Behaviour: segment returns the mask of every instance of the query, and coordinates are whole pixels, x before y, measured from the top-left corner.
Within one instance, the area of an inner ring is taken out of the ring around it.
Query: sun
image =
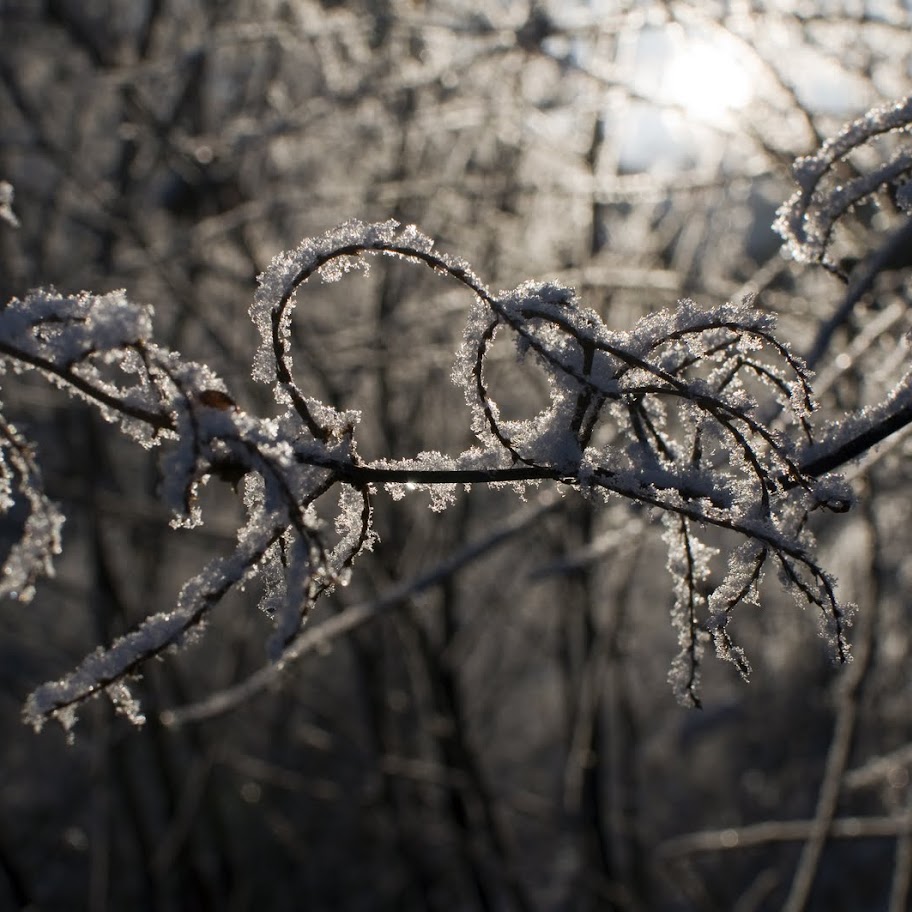
[[[687,115],[705,122],[719,125],[727,121],[731,114],[743,108],[750,102],[753,93],[751,76],[748,69],[732,50],[721,43],[702,39],[690,39],[671,52],[665,67],[662,80],[661,98],[668,103],[683,108]]]

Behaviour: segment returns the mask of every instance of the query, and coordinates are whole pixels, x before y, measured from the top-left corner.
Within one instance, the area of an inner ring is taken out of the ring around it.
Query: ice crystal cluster
[[[909,182],[912,178],[912,148],[907,135],[912,126],[912,95],[904,100],[872,109],[862,117],[848,124],[834,136],[826,141],[815,154],[799,158],[792,167],[798,190],[779,210],[774,227],[788,244],[791,255],[800,262],[814,262],[832,265],[827,256],[835,226],[844,215],[880,190],[892,190],[896,207],[908,213],[912,207]],[[861,170],[850,161],[851,154],[866,152],[881,156],[875,165]],[[902,134],[892,150],[882,154],[873,144],[891,134]]]
[[[213,475],[241,485],[246,514],[233,554],[210,563],[184,585],[176,603],[88,657],[70,674],[38,688],[28,699],[24,717],[37,728],[50,717],[70,728],[81,703],[104,692],[134,723],[144,718],[127,685],[146,662],[192,640],[223,595],[256,575],[262,580],[262,608],[274,621],[269,658],[279,666],[293,658],[312,609],[319,599],[347,580],[356,557],[372,546],[373,497],[382,485],[399,497],[416,488],[433,491],[432,507],[442,509],[468,484],[528,485],[549,482],[597,502],[623,497],[646,507],[664,526],[679,651],[670,676],[679,699],[696,705],[701,657],[708,644],[747,679],[751,666],[731,633],[738,608],[758,601],[761,581],[772,570],[800,604],[814,606],[837,660],[849,660],[847,633],[853,608],[839,601],[833,579],[817,560],[807,521],[812,510],[848,510],[849,489],[832,473],[909,403],[902,390],[880,412],[852,417],[815,438],[810,375],[802,361],[775,335],[773,319],[747,299],[703,310],[691,300],[645,317],[626,332],[612,331],[564,285],[528,282],[506,292],[492,292],[465,262],[441,252],[413,226],[351,221],[276,258],[261,277],[250,313],[261,339],[253,367],[253,378],[272,386],[280,414],[261,418],[244,411],[214,372],[156,344],[149,311],[128,301],[124,294],[66,296],[47,289],[10,302],[0,313],[0,360],[7,370],[33,369],[91,404],[142,445],[161,448],[162,494],[178,526],[201,523],[197,488]],[[467,320],[452,374],[470,405],[475,444],[463,454],[419,453],[408,459],[364,461],[357,448],[358,412],[340,412],[307,395],[296,380],[291,352],[292,314],[300,287],[314,277],[334,282],[379,254],[403,258],[465,289]],[[6,557],[0,593],[27,602],[60,547],[61,515],[45,496],[32,447],[0,417],[0,506],[7,510],[18,496],[29,507],[21,538]],[[860,137],[909,123],[909,103],[877,111],[850,127],[797,167],[800,192],[783,209],[779,223],[799,257],[820,259],[843,196],[821,198],[820,177]],[[495,337],[510,337],[518,355],[546,374],[551,401],[540,413],[519,421],[503,418],[487,365]],[[327,499],[334,504],[335,523],[326,524],[325,517]],[[715,562],[720,540],[727,542],[727,559]]]

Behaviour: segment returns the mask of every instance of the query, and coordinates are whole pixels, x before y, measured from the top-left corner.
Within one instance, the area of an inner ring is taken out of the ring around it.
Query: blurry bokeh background
[[[173,599],[185,578],[232,544],[241,505],[227,484],[206,487],[202,529],[174,532],[156,499],[157,463],[87,408],[35,377],[2,379],[8,414],[37,445],[49,492],[68,515],[57,576],[41,583],[34,604],[0,609],[0,910],[281,910],[905,910],[912,901],[912,484],[912,444],[900,436],[850,472],[860,506],[817,526],[824,561],[861,609],[853,634],[855,663],[835,670],[814,618],[767,581],[761,610],[736,622],[755,669],[750,685],[708,655],[701,711],[680,708],[665,681],[676,640],[667,620],[672,599],[659,526],[622,501],[601,508],[549,491],[471,490],[442,514],[429,511],[427,494],[376,498],[379,545],[312,623],[422,578],[427,582],[367,624],[306,657],[275,688],[226,714],[169,729],[156,714],[207,697],[261,666],[271,623],[245,592],[224,601],[200,644],[151,667],[136,687],[149,721],[137,731],[100,702],[84,713],[72,747],[56,726],[34,735],[19,719],[28,692]],[[754,292],[797,352],[807,352],[847,293],[835,275],[788,260],[770,223],[791,192],[790,163],[865,109],[908,94],[912,75],[912,3],[895,0],[554,0],[0,0],[0,178],[13,183],[19,229],[0,222],[0,300],[49,284],[63,291],[127,289],[131,299],[154,305],[160,341],[216,368],[243,407],[267,415],[276,405],[249,377],[257,337],[247,315],[257,275],[279,252],[350,218],[414,222],[496,288],[556,277],[618,329],[685,296],[708,306]],[[359,447],[366,458],[460,451],[470,444],[467,407],[449,377],[469,301],[465,293],[408,263],[376,261],[369,275],[303,289],[295,319],[295,365],[307,393],[363,413]],[[880,400],[905,369],[911,323],[909,263],[894,257],[818,355],[819,422]],[[886,198],[843,219],[833,250],[848,275],[864,268],[902,219]],[[545,391],[504,346],[495,355],[507,411],[535,408]],[[0,523],[4,545],[15,539],[19,514]]]

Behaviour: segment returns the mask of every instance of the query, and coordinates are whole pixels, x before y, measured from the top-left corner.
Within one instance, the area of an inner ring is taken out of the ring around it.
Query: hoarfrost
[[[799,159],[794,163],[793,174],[799,189],[779,210],[773,227],[787,243],[789,254],[800,263],[816,262],[828,264],[827,254],[835,224],[853,207],[883,188],[896,187],[898,202],[907,198],[906,183],[912,174],[912,152],[907,145],[900,148],[878,166],[847,180],[840,179],[835,166],[857,149],[867,145],[871,140],[889,133],[908,130],[912,124],[912,95],[902,100],[872,109],[863,116],[845,126],[834,136],[826,141],[816,153]]]
[[[699,668],[708,642],[747,679],[751,666],[729,634],[737,608],[757,603],[760,579],[773,566],[801,602],[815,606],[838,658],[848,660],[846,633],[853,607],[840,604],[832,578],[816,562],[806,517],[815,508],[847,509],[851,492],[832,472],[851,449],[891,420],[912,412],[908,380],[883,404],[832,429],[815,444],[811,373],[775,334],[774,320],[747,299],[704,309],[691,300],[646,316],[627,332],[610,330],[595,311],[584,308],[573,290],[554,282],[528,282],[495,295],[463,261],[440,252],[415,226],[351,221],[276,257],[260,277],[250,315],[260,335],[252,376],[273,386],[282,414],[264,419],[247,413],[214,372],[153,343],[151,311],[131,305],[124,294],[63,296],[52,290],[36,292],[0,311],[0,361],[16,369],[35,369],[92,404],[146,446],[163,445],[161,495],[179,525],[201,524],[198,488],[215,478],[241,490],[246,513],[233,554],[214,561],[186,583],[173,610],[155,614],[105,649],[92,653],[72,673],[37,689],[26,703],[25,718],[36,727],[53,717],[71,729],[78,705],[103,692],[137,725],[143,718],[125,683],[150,659],[190,643],[224,594],[258,576],[264,591],[259,607],[273,622],[266,652],[278,667],[294,657],[309,615],[320,599],[348,582],[355,559],[374,544],[372,496],[381,485],[394,497],[428,491],[433,511],[442,510],[473,483],[524,489],[550,481],[588,496],[629,498],[663,517],[679,650],[670,675],[678,699],[698,705]],[[362,461],[355,441],[360,413],[335,409],[305,394],[295,379],[291,349],[292,314],[300,288],[313,274],[333,282],[378,254],[401,257],[459,284],[467,293],[467,317],[452,376],[469,404],[476,443],[461,453],[420,452],[410,459]],[[44,496],[30,448],[12,427],[0,422],[0,504],[8,510],[18,491],[30,506],[23,537],[7,557],[0,592],[26,600],[58,550],[61,518]],[[512,339],[518,357],[532,359],[549,380],[550,404],[525,420],[504,420],[486,371],[492,344],[500,333]],[[870,121],[799,169],[805,183],[846,144],[907,116],[895,111]],[[714,578],[707,528],[728,532],[734,539],[722,581]],[[775,403],[776,426],[771,430],[759,392]]]

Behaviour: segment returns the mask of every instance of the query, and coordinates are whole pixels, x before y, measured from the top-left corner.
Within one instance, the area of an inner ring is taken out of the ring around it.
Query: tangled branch
[[[528,485],[551,481],[597,502],[621,496],[662,516],[674,594],[672,616],[680,646],[669,677],[681,702],[699,704],[699,666],[708,643],[747,680],[751,666],[730,632],[738,608],[757,603],[760,584],[771,568],[799,603],[814,605],[837,660],[849,661],[847,634],[854,606],[840,603],[833,579],[817,560],[807,520],[815,509],[848,510],[851,494],[831,472],[910,420],[912,396],[905,380],[885,403],[815,437],[810,375],[803,362],[774,333],[773,319],[746,300],[703,310],[690,300],[643,318],[628,332],[610,331],[596,312],[583,306],[572,289],[553,283],[528,283],[494,294],[464,261],[441,252],[413,226],[352,221],[276,258],[262,276],[250,314],[262,338],[253,364],[254,379],[272,385],[281,414],[259,418],[240,408],[222,380],[210,370],[154,342],[150,310],[129,303],[124,294],[66,296],[47,289],[10,302],[0,313],[0,361],[15,370],[32,369],[94,406],[144,447],[161,447],[162,498],[173,512],[173,526],[200,524],[199,487],[214,476],[242,487],[246,515],[233,554],[213,561],[184,585],[174,608],[151,616],[128,634],[91,654],[71,673],[34,691],[25,706],[25,719],[38,729],[50,717],[72,729],[79,705],[103,692],[136,724],[143,718],[127,684],[147,661],[192,641],[225,593],[257,576],[264,588],[260,607],[274,619],[269,655],[279,668],[293,658],[314,604],[349,579],[353,562],[373,545],[372,502],[380,485],[399,496],[403,486],[431,491],[434,510],[453,501],[458,484]],[[357,450],[358,412],[337,410],[307,395],[296,379],[291,351],[292,317],[299,291],[311,278],[335,281],[379,255],[400,257],[464,288],[471,300],[453,375],[468,403],[476,444],[458,455],[422,452],[409,459],[364,461]],[[29,509],[20,540],[5,558],[0,593],[26,603],[60,548],[61,515],[45,494],[32,449],[13,426],[0,417],[0,507],[8,511],[18,491]],[[798,169],[800,191],[780,214],[779,226],[804,258],[821,259],[842,196],[823,198],[819,182],[832,164],[861,137],[908,123],[908,104],[876,112],[849,128]],[[502,334],[511,337],[518,357],[543,372],[551,400],[540,413],[521,419],[504,419],[488,368],[493,342]],[[727,568],[718,580],[712,566],[718,532],[729,533]]]

